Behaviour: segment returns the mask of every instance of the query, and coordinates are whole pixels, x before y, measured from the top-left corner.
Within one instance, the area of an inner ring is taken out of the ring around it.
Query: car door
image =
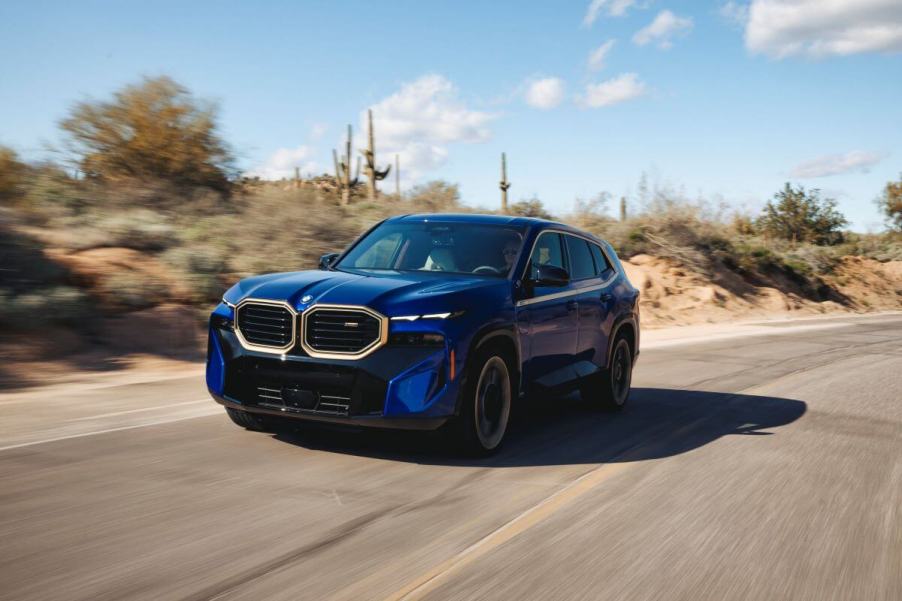
[[[542,232],[534,244],[525,275],[526,298],[518,301],[518,322],[527,326],[529,355],[525,367],[527,381],[545,388],[554,388],[575,378],[572,365],[577,346],[578,328],[578,305],[575,298],[569,294],[570,286],[556,287],[532,285],[537,265],[551,265],[567,269],[567,260],[562,235],[556,232]]]
[[[592,256],[594,276],[586,286],[587,292],[579,296],[580,310],[580,333],[578,345],[578,353],[581,358],[591,360],[592,366],[581,364],[577,370],[582,374],[588,369],[606,368],[607,364],[607,353],[609,339],[613,325],[615,296],[614,292],[616,271],[602,248],[594,242],[584,240]]]

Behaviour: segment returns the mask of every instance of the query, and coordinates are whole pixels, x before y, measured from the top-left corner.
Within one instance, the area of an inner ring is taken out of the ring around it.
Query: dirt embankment
[[[30,334],[0,339],[0,389],[69,377],[80,371],[109,371],[143,363],[197,361],[203,357],[204,341],[203,311],[189,301],[189,287],[167,265],[152,255],[126,248],[108,247],[73,252],[51,247],[44,250],[44,256],[67,270],[67,281],[88,295],[90,318],[80,329],[52,326]],[[738,273],[713,260],[706,272],[697,271],[672,258],[639,254],[624,262],[630,280],[641,292],[640,303],[644,328],[821,314],[831,312],[864,312],[902,309],[902,261],[881,262],[858,257],[843,257],[814,293],[809,282],[804,284],[781,273]]]
[[[637,255],[623,262],[630,280],[641,291],[640,304],[644,326],[684,325],[800,315],[812,315],[833,312],[857,312],[902,310],[902,261],[881,262],[859,257],[844,257],[830,275],[821,277],[824,284],[821,293],[827,300],[811,300],[798,284],[776,275],[756,274],[752,277],[743,277],[722,266],[713,266],[708,274],[697,273],[670,258],[645,255]]]

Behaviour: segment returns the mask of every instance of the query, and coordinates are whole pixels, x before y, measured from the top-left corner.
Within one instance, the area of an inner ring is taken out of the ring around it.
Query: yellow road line
[[[386,598],[386,601],[394,601],[420,599],[445,581],[450,575],[490,552],[504,543],[546,519],[566,505],[570,504],[600,483],[614,476],[630,465],[626,463],[613,463],[601,465],[582,476],[561,490],[542,501],[451,558],[441,563],[407,584],[403,588]]]

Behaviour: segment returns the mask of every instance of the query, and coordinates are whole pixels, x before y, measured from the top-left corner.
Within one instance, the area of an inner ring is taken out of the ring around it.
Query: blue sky
[[[698,196],[756,210],[787,180],[824,190],[837,198],[857,230],[878,229],[882,222],[873,202],[885,183],[902,173],[902,5],[893,0],[774,0],[689,2],[672,0],[584,0],[569,2],[441,2],[38,2],[3,2],[0,13],[0,142],[33,159],[46,156],[45,146],[59,142],[58,123],[75,100],[103,97],[144,75],[168,74],[200,96],[219,102],[223,134],[236,150],[243,169],[276,176],[297,164],[307,171],[331,170],[331,149],[338,146],[348,122],[355,124],[355,146],[362,145],[361,115],[374,106],[380,164],[401,153],[405,187],[434,178],[458,182],[468,204],[496,207],[499,154],[506,150],[514,200],[536,195],[556,212],[567,212],[576,197],[589,198],[603,191],[634,198],[639,177]],[[596,50],[604,59],[589,65]]]

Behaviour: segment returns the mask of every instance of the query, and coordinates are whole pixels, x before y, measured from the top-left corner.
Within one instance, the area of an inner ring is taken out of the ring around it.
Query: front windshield
[[[416,271],[443,272],[455,274],[471,274],[504,277],[510,272],[522,246],[523,232],[519,229],[508,226],[464,223],[417,222],[407,223],[392,222],[384,223],[372,231],[351,250],[335,267],[344,270],[386,270],[404,272]]]

